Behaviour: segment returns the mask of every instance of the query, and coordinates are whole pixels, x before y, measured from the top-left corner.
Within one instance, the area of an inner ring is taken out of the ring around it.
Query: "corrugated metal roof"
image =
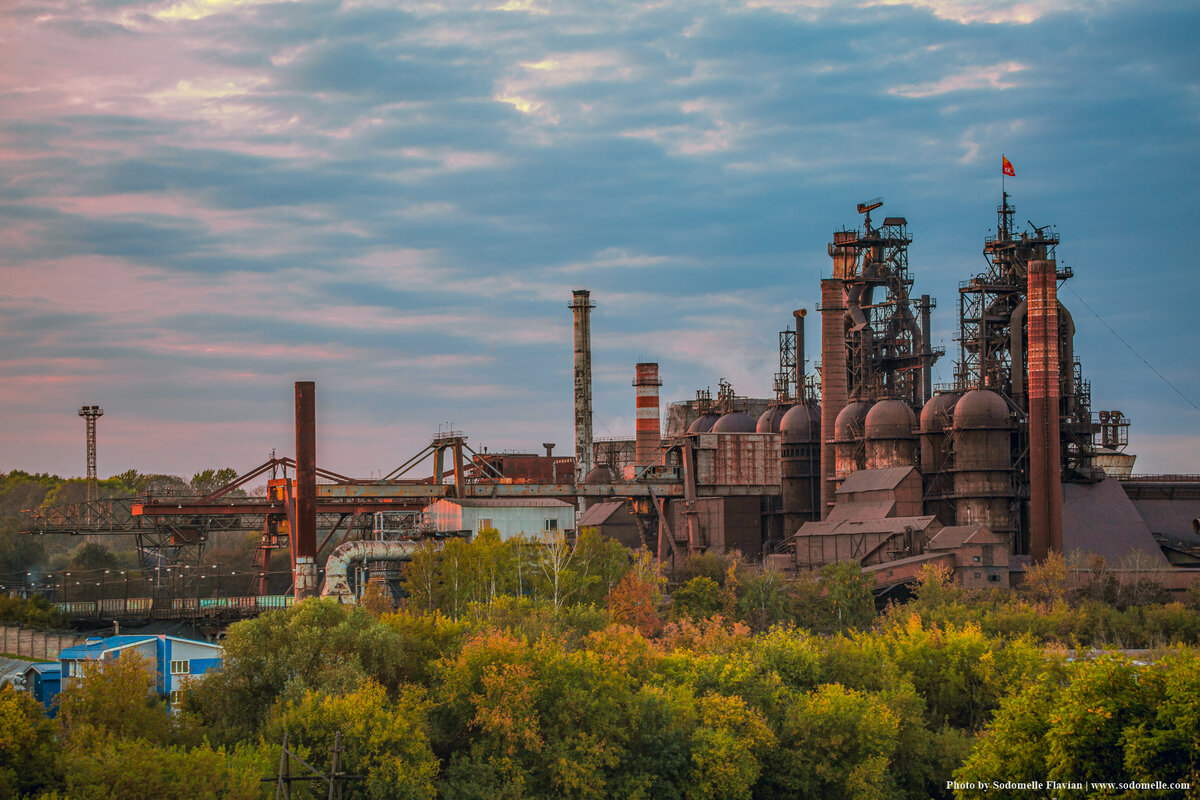
[[[923,532],[936,523],[936,517],[932,515],[913,517],[895,517],[859,520],[844,520],[833,523],[828,521],[820,522],[807,522],[797,532],[796,536],[850,534],[883,534],[900,533],[909,528],[916,532]]]
[[[851,473],[837,490],[837,494],[842,494],[895,489],[909,474],[916,470],[913,466],[868,470],[858,470]]]
[[[597,526],[604,523],[625,505],[625,501],[609,501],[597,503],[589,507],[577,520],[577,526],[581,528],[587,526]]]
[[[850,502],[843,501],[836,504],[827,517],[825,521],[836,522],[847,520],[883,519],[887,517],[895,511],[896,502],[889,500],[866,502],[862,501]]]
[[[445,502],[453,503],[462,507],[517,507],[521,508],[544,507],[572,507],[571,504],[553,498],[475,498],[451,499],[447,498]]]
[[[962,526],[947,526],[932,537],[928,544],[929,549],[940,550],[946,550],[955,549],[968,543],[985,544],[998,544],[1004,541],[983,525],[964,525]]]
[[[1094,484],[1065,484],[1063,488],[1063,547],[1066,554],[1079,550],[1085,553],[1102,556],[1110,567],[1117,567],[1134,552],[1138,552],[1141,558],[1148,559],[1147,564],[1167,568],[1168,562],[1157,545],[1150,530],[1119,483],[1109,476]]]
[[[155,640],[157,636],[135,635],[119,635],[91,641],[63,649],[59,655],[59,659],[81,659],[98,658],[105,652],[134,644]]]

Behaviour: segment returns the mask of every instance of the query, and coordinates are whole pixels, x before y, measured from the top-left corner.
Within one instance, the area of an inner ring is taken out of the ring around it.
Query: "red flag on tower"
[[[1015,176],[1015,170],[1011,162],[1004,156],[1002,156],[1002,173],[1006,176]]]

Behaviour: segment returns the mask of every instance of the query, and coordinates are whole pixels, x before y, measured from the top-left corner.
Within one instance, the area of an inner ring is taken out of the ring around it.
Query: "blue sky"
[[[948,349],[938,379],[951,379],[958,283],[983,267],[982,239],[995,224],[1002,151],[1018,170],[1008,183],[1020,220],[1059,226],[1059,260],[1076,271],[1062,297],[1078,323],[1077,347],[1098,408],[1120,408],[1132,417],[1139,472],[1200,471],[1200,413],[1157,377],[1072,295],[1072,290],[1190,399],[1200,403],[1195,263],[1200,165],[1200,9],[1192,2],[761,0],[754,2],[246,2],[238,0],[12,0],[0,9],[0,468],[80,474],[85,466],[80,404],[101,404],[99,470],[190,473],[212,465],[247,469],[292,447],[292,381],[317,380],[320,464],[363,477],[398,466],[448,422],[491,449],[572,448],[570,290],[592,289],[596,435],[633,435],[633,364],[658,359],[666,402],[727,377],[741,395],[769,396],[778,336],[796,307],[814,308],[833,229],[858,223],[855,202],[882,194],[885,213],[908,217],[915,291],[938,297],[934,337]]]

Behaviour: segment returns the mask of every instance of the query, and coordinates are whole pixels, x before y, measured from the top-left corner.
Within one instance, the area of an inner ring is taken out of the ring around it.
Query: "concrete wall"
[[[33,659],[56,660],[60,651],[65,648],[84,643],[87,638],[71,633],[55,632],[29,629],[18,626],[0,626],[0,652],[8,653]]]

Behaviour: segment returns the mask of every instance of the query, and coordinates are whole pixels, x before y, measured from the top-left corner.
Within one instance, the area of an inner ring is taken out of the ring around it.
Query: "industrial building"
[[[1050,226],[1015,229],[1015,209],[1004,193],[995,230],[982,244],[987,267],[959,284],[957,356],[951,384],[934,386],[933,366],[946,352],[931,343],[932,296],[914,293],[906,217],[871,218],[883,199],[858,204],[861,224],[835,231],[826,249],[832,269],[819,285],[820,361],[810,369],[805,340],[808,309],[796,309],[779,337],[779,364],[770,398],[746,398],[724,379],[662,409],[659,364],[638,362],[630,371],[635,424],[633,438],[593,437],[591,323],[596,304],[585,288],[572,292],[575,454],[556,457],[550,442],[543,453],[475,452],[461,431],[440,431],[425,449],[379,480],[358,480],[316,467],[314,384],[296,383],[296,459],[275,458],[202,499],[152,498],[133,502],[126,514],[90,505],[86,519],[49,509],[37,511],[29,532],[109,531],[135,534],[145,557],[172,563],[198,562],[209,532],[260,531],[261,544],[252,566],[266,575],[274,551],[288,549],[296,599],[322,592],[351,599],[375,569],[396,574],[396,562],[410,559],[414,540],[496,528],[505,536],[591,528],[671,564],[694,553],[732,551],[792,572],[854,559],[884,587],[911,581],[924,563],[943,563],[966,586],[1005,585],[1051,553],[1102,557],[1112,567],[1128,561],[1178,590],[1200,574],[1200,476],[1136,476],[1127,446],[1130,421],[1120,410],[1092,411],[1091,388],[1075,355],[1073,317],[1058,297],[1058,286],[1074,274],[1056,263],[1057,234]],[[232,499],[230,491],[262,475],[268,478],[267,497]],[[316,560],[331,544],[322,587]],[[405,478],[429,457],[432,475]]]
[[[58,656],[59,677],[62,682],[68,682],[81,676],[88,670],[94,668],[103,669],[103,665],[114,661],[127,653],[136,653],[146,660],[156,679],[155,688],[160,696],[168,699],[171,705],[176,705],[184,682],[220,668],[223,648],[213,643],[160,634],[156,635],[119,635],[105,638],[99,637],[90,638],[83,644],[63,649]],[[40,689],[36,683],[29,687],[42,693],[41,702],[48,707],[53,699],[50,683],[42,683]]]

